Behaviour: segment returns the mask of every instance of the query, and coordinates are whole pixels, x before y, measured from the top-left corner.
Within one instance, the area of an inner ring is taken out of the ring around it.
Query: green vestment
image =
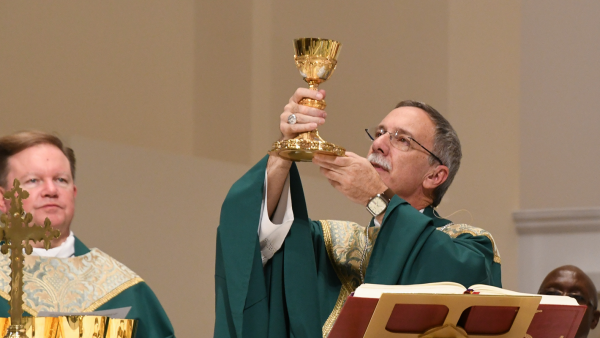
[[[136,338],[175,338],[174,330],[165,312],[157,298],[148,285],[141,278],[137,277],[129,280],[113,290],[104,290],[107,294],[97,295],[99,300],[86,310],[105,310],[132,306],[126,319],[138,319]],[[76,303],[78,299],[73,299],[73,295],[82,291],[80,285],[74,286],[69,286],[69,279],[66,274],[53,274],[47,267],[56,266],[51,264],[46,265],[44,269],[40,269],[32,275],[54,278],[60,275],[68,280],[53,281],[53,284],[64,284],[66,292],[64,302]],[[75,237],[75,257],[87,256],[92,257],[95,249],[91,250]],[[9,304],[5,292],[0,292],[5,301],[0,301],[0,317],[8,316]],[[25,316],[36,315],[38,310],[33,306],[27,306],[27,301],[25,307],[34,313],[24,312]],[[104,280],[101,275],[91,276],[99,281]],[[58,260],[73,260],[73,258],[57,259]],[[28,256],[26,257],[25,264],[27,269]],[[27,280],[25,288],[27,292]],[[124,269],[133,273],[125,267]],[[104,278],[115,278],[113,276]]]
[[[356,287],[359,283],[346,280],[343,274],[352,275],[350,265],[339,265],[338,258],[349,261],[349,257],[332,257],[331,243],[337,232],[356,232],[357,227],[350,222],[330,221],[311,221],[308,217],[299,174],[294,164],[290,171],[290,188],[294,221],[282,247],[263,268],[257,231],[260,220],[267,156],[233,185],[223,205],[218,229],[215,276],[216,316],[214,336],[219,338],[232,337],[275,337],[316,338],[328,333],[332,323],[330,317],[343,303],[346,289]],[[415,284],[446,281],[452,281],[467,286],[475,284],[487,284],[500,287],[500,258],[491,235],[484,230],[464,225],[453,225],[450,221],[434,217],[430,207],[421,213],[396,195],[390,202],[370,255],[364,282],[379,284]]]

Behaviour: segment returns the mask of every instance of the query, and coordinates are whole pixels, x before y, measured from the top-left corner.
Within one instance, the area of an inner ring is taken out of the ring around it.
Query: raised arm
[[[286,140],[295,138],[300,133],[314,130],[319,126],[325,124],[326,112],[322,110],[297,104],[301,99],[306,97],[321,101],[325,96],[325,90],[316,91],[305,88],[298,88],[290,99],[283,112],[280,116],[280,130],[282,134],[281,140]],[[267,178],[268,182],[267,193],[267,208],[270,219],[277,207],[292,161],[287,160],[277,156],[270,156],[267,165]],[[293,114],[296,116],[296,123],[292,124],[288,123],[288,117]]]

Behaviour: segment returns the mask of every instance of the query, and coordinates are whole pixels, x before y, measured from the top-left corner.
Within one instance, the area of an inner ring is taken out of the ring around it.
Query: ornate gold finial
[[[33,250],[30,241],[44,241],[44,248],[50,249],[50,240],[60,236],[60,231],[52,228],[50,220],[47,217],[44,222],[44,227],[36,225],[29,225],[33,218],[31,213],[24,212],[23,207],[22,200],[29,197],[29,193],[21,188],[19,180],[15,179],[12,187],[14,188],[4,194],[4,199],[11,199],[10,208],[7,213],[0,216],[0,221],[4,226],[0,228],[0,241],[3,241],[0,250],[3,254],[7,254],[10,248],[11,271],[10,294],[10,308],[9,312],[11,319],[11,324],[4,338],[26,338],[25,328],[22,324],[23,304],[23,262],[24,258],[23,254],[23,250],[29,255]]]

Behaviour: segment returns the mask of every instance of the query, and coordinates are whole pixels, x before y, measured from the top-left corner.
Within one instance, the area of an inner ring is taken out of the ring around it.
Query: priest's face
[[[596,289],[590,278],[581,270],[574,266],[564,266],[556,269],[549,273],[542,283],[537,294],[558,295],[562,295],[574,297],[580,305],[586,305],[587,308],[579,328],[576,334],[575,338],[582,338],[587,337],[590,329],[594,329],[597,325],[600,317],[600,313],[597,309],[597,301]]]
[[[369,151],[369,159],[386,185],[396,194],[414,206],[422,201],[427,194],[431,194],[424,186],[425,178],[437,164],[431,165],[428,160],[429,155],[424,149],[410,141],[405,140],[408,147],[400,149],[397,143],[395,147],[391,144],[389,134],[387,133],[375,139]],[[416,140],[427,149],[432,150],[434,142],[435,125],[426,112],[416,107],[407,106],[394,109],[381,121],[379,128],[393,134],[398,130],[401,134]]]
[[[28,148],[8,158],[7,188],[11,189],[15,178],[21,182],[21,187],[29,192],[29,197],[23,200],[23,209],[33,215],[33,223],[42,226],[46,217],[51,221],[52,227],[61,231],[61,235],[58,242],[62,243],[69,235],[70,225],[74,215],[74,207],[77,190],[73,180],[69,161],[59,148],[49,144],[40,144]],[[6,212],[10,207],[10,200],[5,200],[2,211]]]

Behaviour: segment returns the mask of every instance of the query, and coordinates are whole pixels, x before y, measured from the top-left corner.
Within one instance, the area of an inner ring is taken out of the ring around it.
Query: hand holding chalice
[[[294,40],[295,54],[294,58],[298,69],[304,80],[308,83],[311,90],[317,91],[319,84],[329,79],[336,67],[338,57],[341,46],[339,42],[332,40],[313,38],[302,38]],[[309,132],[305,132],[292,139],[278,141],[273,144],[270,154],[279,156],[294,161],[311,161],[314,154],[319,153],[338,156],[343,156],[345,153],[345,149],[323,140],[316,129]],[[325,100],[318,100],[310,98],[303,98],[297,103],[307,106],[323,110],[326,106]],[[296,116],[292,113],[288,118],[288,123],[292,124],[296,124]]]

